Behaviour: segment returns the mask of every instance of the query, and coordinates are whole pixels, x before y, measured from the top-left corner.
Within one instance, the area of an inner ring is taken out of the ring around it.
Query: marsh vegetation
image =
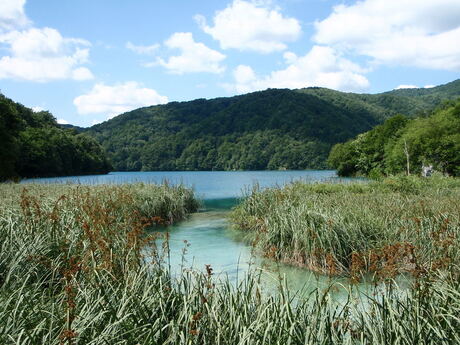
[[[401,176],[368,183],[336,184],[315,184],[295,183],[284,187],[267,189],[262,191],[255,188],[233,212],[232,217],[236,227],[247,232],[248,238],[263,255],[328,274],[347,274],[358,275],[369,273],[393,277],[404,272],[420,273],[439,268],[448,268],[458,260],[460,255],[458,237],[460,226],[460,185],[459,180],[438,175],[428,179]]]
[[[306,297],[292,294],[286,281],[280,281],[277,294],[264,294],[257,272],[249,273],[235,284],[215,277],[211,265],[201,271],[185,270],[178,276],[171,276],[167,262],[168,237],[156,232],[159,226],[181,220],[199,207],[192,191],[183,187],[138,184],[117,186],[37,185],[0,185],[3,200],[0,210],[0,343],[5,344],[421,344],[451,344],[459,342],[460,289],[456,261],[458,253],[458,181],[438,178],[430,181],[395,179],[376,184],[328,185],[296,185],[254,192],[234,212],[234,219],[239,219],[247,232],[258,232],[268,238],[259,238],[261,252],[271,254],[272,241],[277,247],[274,258],[281,259],[301,248],[306,252],[322,247],[325,254],[324,264],[316,267],[329,271],[327,252],[332,253],[337,274],[353,274],[353,254],[394,245],[394,241],[411,243],[417,264],[411,266],[412,255],[401,261],[405,264],[396,268],[407,270],[417,267],[409,290],[401,290],[388,275],[384,287],[376,282],[374,295],[351,295],[342,303],[335,303],[328,292],[317,291]],[[301,224],[317,232],[318,240],[308,244],[310,233],[302,240]],[[360,270],[370,271],[370,265],[360,256]],[[378,261],[381,270],[389,268],[390,262]],[[262,219],[265,226],[261,232]]]

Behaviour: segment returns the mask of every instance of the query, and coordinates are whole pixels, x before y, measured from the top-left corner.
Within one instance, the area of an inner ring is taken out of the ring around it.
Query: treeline
[[[429,89],[396,90],[376,95],[347,93],[317,87],[297,90],[271,89],[239,96],[207,100],[203,99],[142,108],[123,114],[103,123],[87,129],[69,126],[59,126],[49,112],[35,112],[0,95],[0,180],[38,176],[59,176],[108,172],[111,168],[108,157],[112,163],[114,170],[123,171],[180,170],[236,170],[319,169],[326,168],[328,153],[334,144],[346,141],[376,126],[398,113],[424,118],[444,99],[453,99],[460,96],[460,80]],[[401,142],[395,139],[394,154],[389,153],[390,145],[386,143],[409,121],[404,117],[397,117],[368,134],[357,137],[363,144],[349,142],[335,147],[328,160],[342,175],[391,173],[400,169]],[[437,162],[437,168],[453,174],[453,168],[442,158],[433,158],[436,153],[420,155],[414,152],[418,144],[406,140],[414,172],[422,166],[415,159]]]
[[[106,149],[116,170],[126,171],[151,170],[211,170],[318,169],[325,168],[327,155],[333,144],[345,140],[371,128],[382,121],[383,115],[352,100],[345,104],[335,104],[314,94],[285,90],[274,89],[240,96],[207,100],[201,99],[188,102],[173,102],[165,105],[143,108],[126,113],[106,122],[90,128],[87,133],[95,137]]]
[[[59,126],[53,116],[47,111],[36,112],[13,101],[0,94],[0,181],[28,177],[58,176],[106,173],[112,169],[103,148],[92,138],[84,134],[79,134],[74,130],[64,129]]]
[[[397,90],[376,95],[347,93],[321,88],[310,88],[298,90],[274,89],[232,97],[207,100],[202,99],[186,102],[172,102],[168,104],[137,109],[90,128],[85,131],[98,140],[107,151],[115,169],[119,171],[182,170],[244,170],[325,168],[328,152],[334,144],[345,141],[372,128],[398,113],[403,113],[409,116],[424,115],[445,99],[460,95],[460,80],[431,89]]]
[[[375,177],[406,172],[419,174],[423,166],[432,166],[436,170],[454,176],[460,176],[460,98],[456,101],[447,101],[430,114],[412,119],[399,115],[393,117],[387,120],[382,124],[367,132],[359,135],[355,139],[333,146],[328,159],[330,166],[336,169],[341,176],[352,176],[361,175]]]
[[[326,168],[325,160],[331,146],[317,141],[306,141],[295,139],[278,131],[270,131],[266,130],[240,135],[228,135],[221,137],[209,136],[196,139],[177,136],[160,137],[149,141],[143,146],[121,148],[114,153],[112,158],[116,163],[116,169],[132,171],[141,170],[245,170],[262,170],[266,169],[273,170],[285,169]]]

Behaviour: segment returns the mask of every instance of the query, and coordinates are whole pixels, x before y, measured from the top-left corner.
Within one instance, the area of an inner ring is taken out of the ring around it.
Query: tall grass
[[[280,285],[278,295],[264,295],[257,276],[251,273],[235,285],[226,281],[216,282],[210,266],[203,273],[186,270],[182,275],[173,278],[154,248],[157,237],[144,230],[164,223],[178,220],[196,209],[197,204],[190,191],[181,187],[140,185],[87,187],[79,186],[30,186],[0,185],[3,199],[0,213],[0,344],[249,344],[454,344],[460,342],[458,314],[460,314],[458,277],[454,274],[433,273],[418,280],[412,289],[404,293],[394,286],[375,296],[361,296],[362,301],[351,298],[340,306],[333,302],[329,294],[314,293],[304,299],[291,295],[285,281]],[[150,246],[154,260],[143,260],[144,246]]]
[[[255,188],[233,212],[231,218],[236,227],[247,232],[249,241],[265,256],[302,266],[327,274],[350,274],[356,277],[363,273],[371,272],[386,277],[393,277],[402,272],[422,273],[437,268],[447,268],[460,259],[459,241],[460,229],[460,180],[436,176],[427,180],[414,177],[396,177],[377,182],[353,184],[313,184],[295,183],[282,188],[273,188],[262,191]]]

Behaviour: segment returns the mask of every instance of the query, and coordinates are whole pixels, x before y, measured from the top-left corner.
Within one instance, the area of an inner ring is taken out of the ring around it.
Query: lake
[[[251,267],[262,272],[264,280],[269,282],[268,286],[276,286],[281,278],[285,277],[293,290],[301,289],[310,290],[320,287],[328,288],[332,282],[331,278],[315,274],[307,270],[281,264],[258,257],[242,239],[240,233],[232,229],[228,223],[227,216],[231,209],[251,186],[257,184],[262,188],[277,186],[300,180],[310,183],[323,182],[345,183],[354,180],[338,178],[334,170],[308,170],[306,171],[244,171],[226,172],[222,171],[178,172],[114,172],[107,175],[75,176],[51,178],[27,179],[22,183],[69,183],[92,184],[114,184],[139,182],[150,183],[160,183],[167,181],[172,184],[181,183],[194,189],[196,194],[203,202],[203,207],[200,211],[191,215],[188,219],[163,230],[169,232],[170,259],[172,271],[178,273],[185,262],[185,267],[192,267],[199,270],[204,270],[205,265],[211,265],[216,276],[226,276],[233,281],[237,281]]]
[[[114,184],[139,182],[150,183],[159,183],[167,181],[173,184],[181,183],[194,189],[199,198],[203,200],[214,199],[237,198],[241,196],[244,189],[257,183],[262,187],[268,187],[278,185],[282,185],[289,182],[300,180],[309,182],[326,181],[345,181],[350,179],[339,179],[334,170],[308,170],[304,171],[179,171],[167,172],[163,171],[145,172],[113,172],[106,175],[95,175],[29,179],[22,180],[22,183],[70,183],[93,184]]]

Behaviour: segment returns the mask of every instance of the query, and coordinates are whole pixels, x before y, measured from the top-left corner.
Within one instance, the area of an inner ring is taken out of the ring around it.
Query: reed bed
[[[450,272],[434,270],[414,280],[413,288],[404,292],[392,283],[384,290],[377,286],[375,294],[368,296],[350,294],[349,300],[340,304],[334,303],[329,294],[317,292],[305,297],[291,295],[285,281],[280,282],[279,294],[263,295],[257,273],[250,273],[237,284],[231,284],[226,280],[216,281],[209,266],[202,272],[186,270],[179,276],[172,277],[157,250],[158,236],[154,227],[181,219],[198,207],[191,191],[181,187],[142,185],[120,186],[34,186],[0,185],[3,200],[0,210],[0,344],[255,344],[454,344],[460,342],[459,280],[455,269]],[[146,246],[152,250],[151,258],[144,257]],[[163,247],[168,248],[167,235]]]
[[[358,279],[361,274],[370,273],[383,278],[388,277],[393,278],[404,271],[419,274],[438,268],[448,269],[460,259],[460,180],[436,175],[428,179],[400,176],[368,183],[336,184],[316,184],[294,183],[284,187],[266,189],[262,191],[255,187],[233,211],[231,218],[236,228],[246,231],[248,240],[265,256],[311,269],[326,274],[335,275],[346,274]]]

